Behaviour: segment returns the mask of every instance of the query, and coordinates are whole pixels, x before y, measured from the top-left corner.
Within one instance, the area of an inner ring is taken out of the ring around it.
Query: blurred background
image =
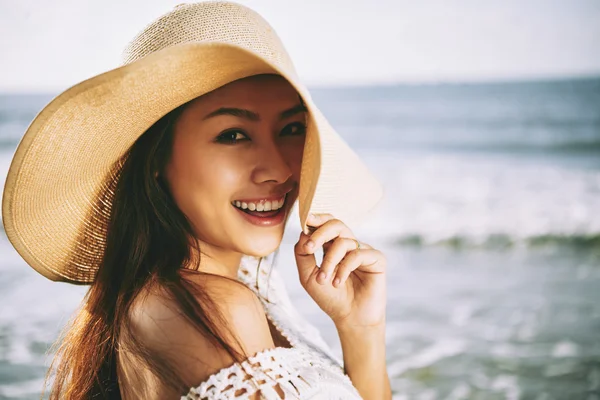
[[[600,399],[600,0],[444,1],[237,0],[261,13],[279,34],[326,117],[385,184],[386,198],[363,224],[352,227],[359,238],[386,252],[389,266],[387,340],[387,363],[395,399]],[[167,0],[71,1],[0,0],[0,182],[2,186],[15,148],[32,119],[54,96],[77,82],[118,66],[121,50],[132,37],[150,21],[179,3]],[[27,266],[0,230],[0,399],[38,399],[48,364],[47,350],[87,289],[48,281]],[[300,288],[291,248],[300,231],[295,217],[285,236],[277,264],[299,309],[318,325],[329,343],[341,354],[333,325]]]

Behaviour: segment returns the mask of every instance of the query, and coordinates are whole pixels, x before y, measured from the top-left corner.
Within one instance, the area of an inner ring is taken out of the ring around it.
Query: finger
[[[307,219],[307,227],[310,232],[307,234],[312,235],[317,228],[332,220],[337,220],[333,215],[325,213],[320,213],[318,214],[314,213],[310,213]]]
[[[296,262],[298,268],[299,276],[300,281],[303,286],[307,284],[310,279],[314,279],[314,275],[318,274],[319,269],[316,264],[316,260],[314,254],[306,252],[305,244],[309,239],[310,237],[302,232],[301,231],[299,240],[294,247],[294,251]]]
[[[335,219],[326,222],[310,235],[310,240],[306,242],[306,250],[312,252],[326,243],[338,237],[354,238],[353,234],[345,224],[339,220]]]
[[[348,252],[356,249],[356,242],[351,239],[338,237],[332,242],[327,252],[323,258],[319,273],[316,277],[318,283],[322,284],[331,283],[336,266],[342,261]]]
[[[307,220],[307,224],[314,227],[317,227],[328,221],[335,219],[335,218],[332,214],[324,213],[310,213]]]
[[[310,236],[320,226],[326,222],[330,220],[335,219],[333,215],[325,213],[309,213],[306,223],[308,232],[304,233]]]
[[[382,260],[382,253],[377,250],[371,249],[362,249],[348,252],[342,261],[338,263],[337,268],[335,272],[335,276],[332,280],[333,286],[338,287],[342,286],[346,281],[351,273],[357,269],[364,272],[377,273],[381,273],[385,272],[385,264]]]

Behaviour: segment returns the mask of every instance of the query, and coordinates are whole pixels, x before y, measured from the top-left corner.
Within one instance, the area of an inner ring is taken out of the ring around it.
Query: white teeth
[[[232,203],[235,207],[243,209],[248,209],[251,211],[257,211],[261,212],[266,211],[274,211],[279,209],[283,207],[285,200],[286,196],[279,200],[259,202],[260,203],[249,202],[233,201]]]

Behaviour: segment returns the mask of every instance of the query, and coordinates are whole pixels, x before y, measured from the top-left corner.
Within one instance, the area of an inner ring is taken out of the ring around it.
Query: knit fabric
[[[181,397],[182,400],[203,399],[223,400],[228,399],[243,400],[256,393],[260,393],[264,399],[282,399],[273,387],[278,384],[286,399],[341,400],[360,400],[361,398],[348,376],[343,371],[342,361],[335,356],[316,328],[300,315],[289,299],[284,283],[276,268],[272,268],[263,261],[258,276],[256,271],[258,260],[251,257],[244,257],[239,268],[238,279],[256,293],[264,307],[266,315],[271,323],[290,344],[292,348],[278,347],[264,350],[243,361],[224,368],[212,375],[198,386],[190,389],[187,395]]]

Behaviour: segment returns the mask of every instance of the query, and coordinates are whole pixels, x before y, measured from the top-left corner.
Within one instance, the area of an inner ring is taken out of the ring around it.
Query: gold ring
[[[356,243],[357,247],[356,250],[360,250],[361,246],[360,242],[356,239],[352,238],[352,240]]]

